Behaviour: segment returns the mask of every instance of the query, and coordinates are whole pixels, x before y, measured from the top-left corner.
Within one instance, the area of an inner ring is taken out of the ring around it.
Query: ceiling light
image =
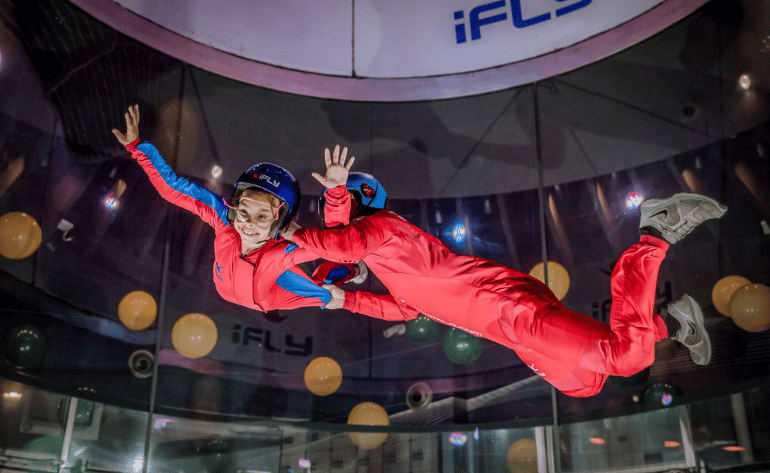
[[[722,447],[723,451],[734,452],[740,452],[745,451],[745,448],[740,446],[731,445]]]
[[[748,74],[743,74],[739,77],[738,81],[739,85],[743,90],[747,90],[750,88],[751,84],[751,79]]]
[[[221,167],[219,165],[215,164],[212,168],[211,170],[211,174],[212,178],[217,179],[222,176],[223,171]]]

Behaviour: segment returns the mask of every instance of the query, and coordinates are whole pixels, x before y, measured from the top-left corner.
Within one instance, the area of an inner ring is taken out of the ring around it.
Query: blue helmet
[[[350,172],[347,180],[346,187],[352,197],[363,209],[358,211],[358,214],[366,214],[383,209],[387,206],[387,193],[382,185],[371,174],[359,172]],[[326,200],[325,199],[326,189],[320,199],[318,210],[321,217],[323,220],[323,213]]]
[[[346,187],[353,196],[362,206],[374,209],[384,209],[387,203],[387,193],[384,188],[371,174],[359,172],[350,172],[348,178]]]
[[[238,195],[246,189],[255,188],[273,195],[282,201],[285,205],[281,209],[277,220],[270,232],[271,237],[279,238],[278,231],[287,225],[297,214],[301,197],[300,185],[292,173],[280,166],[270,163],[256,163],[243,173],[234,185],[231,200],[233,207],[238,204],[234,201]],[[231,221],[236,218],[232,206],[227,216]]]

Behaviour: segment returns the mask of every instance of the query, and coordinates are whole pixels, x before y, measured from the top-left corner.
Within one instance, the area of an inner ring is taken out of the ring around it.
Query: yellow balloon
[[[218,336],[216,326],[212,320],[206,315],[198,313],[190,313],[180,318],[174,325],[172,332],[172,342],[175,349],[182,355],[189,358],[199,358],[209,354],[216,344]]]
[[[10,259],[23,259],[33,254],[40,246],[42,239],[42,231],[37,221],[31,216],[23,212],[12,212],[4,214],[0,218],[0,255]]]
[[[506,457],[507,466],[512,473],[538,473],[538,468],[536,442],[532,439],[519,439],[510,446],[507,452]]]
[[[555,261],[548,261],[548,287],[556,296],[560,300],[564,298],[569,290],[570,282],[569,275],[565,267]],[[530,270],[529,275],[545,283],[544,266],[542,262],[537,264]]]
[[[712,301],[714,306],[719,313],[730,318],[730,300],[734,292],[741,287],[750,284],[750,281],[744,277],[736,275],[729,275],[716,282],[712,290]]]
[[[118,308],[118,315],[121,322],[128,328],[132,330],[143,330],[152,325],[156,318],[157,314],[157,306],[153,297],[148,293],[144,291],[132,291],[124,296],[119,303]]]
[[[385,426],[389,425],[389,418],[387,413],[383,407],[378,404],[371,402],[362,402],[355,406],[349,414],[347,423],[351,425],[362,425]],[[348,435],[352,443],[362,450],[370,450],[378,448],[387,439],[388,433],[378,433],[350,432]]]
[[[761,332],[770,329],[770,287],[760,284],[749,284],[737,289],[730,300],[730,310],[732,315],[732,319],[736,325],[749,332]]]
[[[327,396],[335,392],[340,386],[342,382],[342,371],[340,366],[334,359],[327,357],[317,357],[308,364],[304,372],[304,380],[307,387],[312,393],[318,396]]]

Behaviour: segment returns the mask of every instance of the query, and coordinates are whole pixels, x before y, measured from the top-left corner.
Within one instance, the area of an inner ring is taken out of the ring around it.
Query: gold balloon
[[[719,313],[730,318],[730,300],[733,294],[738,288],[750,284],[750,282],[747,278],[737,275],[729,275],[716,282],[712,290],[712,301],[714,306]]]
[[[548,261],[548,287],[556,296],[560,300],[564,298],[569,290],[570,282],[569,275],[565,267],[555,261]],[[544,266],[542,262],[537,264],[530,270],[529,275],[545,283]]]
[[[348,417],[347,423],[351,425],[361,425],[384,426],[389,425],[389,418],[387,413],[383,407],[378,404],[371,402],[362,402],[355,406],[351,411]],[[352,443],[362,450],[370,450],[378,448],[387,439],[388,433],[378,433],[348,432],[348,435]]]
[[[732,319],[736,325],[749,332],[761,332],[770,329],[770,287],[760,284],[748,284],[736,290],[730,300],[730,310],[732,315]]]
[[[174,325],[172,332],[172,342],[175,349],[182,355],[189,358],[199,358],[205,356],[213,349],[216,344],[218,336],[216,326],[212,320],[206,315],[198,313],[190,313],[180,318]]]
[[[537,451],[535,439],[519,439],[510,446],[507,452],[506,457],[507,465],[511,473],[538,473]]]
[[[148,293],[144,291],[134,291],[125,295],[118,304],[118,315],[121,322],[129,329],[138,331],[146,329],[155,321],[157,313],[157,306],[153,297]]]
[[[31,216],[23,212],[12,212],[4,214],[0,218],[0,255],[10,259],[23,259],[33,254],[40,246],[42,239],[42,231],[37,221]]]
[[[312,393],[318,396],[327,396],[335,392],[340,386],[342,382],[342,371],[340,366],[334,359],[327,357],[317,357],[308,364],[304,372],[304,380],[307,387]]]

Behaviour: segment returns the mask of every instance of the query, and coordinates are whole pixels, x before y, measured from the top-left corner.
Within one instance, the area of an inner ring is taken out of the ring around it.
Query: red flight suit
[[[390,320],[408,320],[416,310],[437,321],[494,341],[514,350],[531,369],[566,395],[584,397],[598,393],[609,375],[631,376],[654,362],[654,344],[669,335],[661,317],[653,314],[658,270],[668,248],[667,242],[646,235],[622,254],[611,275],[612,306],[609,326],[565,307],[543,283],[528,275],[489,260],[454,253],[437,238],[419,229],[391,211],[383,210],[372,215],[355,218],[346,227],[329,229],[305,228],[294,232],[293,242],[325,259],[346,263],[363,260],[369,268],[384,284],[408,317],[399,317],[391,312],[380,317]],[[330,199],[350,199],[348,192],[341,186],[327,191],[327,206]],[[359,307],[358,292],[346,294],[345,307]]]
[[[258,249],[243,256],[240,236],[227,218],[228,210],[223,198],[199,184],[176,175],[153,145],[138,138],[125,147],[148,176],[151,182],[162,198],[197,215],[215,230],[213,280],[218,293],[225,300],[253,309],[263,311],[304,307],[322,307],[330,301],[330,292],[312,281],[297,264],[318,259],[316,254],[283,240],[271,239]],[[399,310],[389,295],[384,296],[360,292],[360,301],[356,304],[346,303],[346,309],[377,317],[385,311]]]

